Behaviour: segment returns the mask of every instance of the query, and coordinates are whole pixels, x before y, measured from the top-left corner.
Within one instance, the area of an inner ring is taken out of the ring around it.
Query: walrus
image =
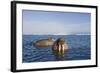
[[[54,43],[52,47],[52,49],[55,55],[57,56],[64,57],[65,52],[68,50],[68,46],[67,43],[66,43],[64,38],[58,38]]]
[[[37,47],[45,47],[52,46],[54,42],[54,40],[50,37],[47,39],[42,39],[35,42],[33,42],[33,45]]]

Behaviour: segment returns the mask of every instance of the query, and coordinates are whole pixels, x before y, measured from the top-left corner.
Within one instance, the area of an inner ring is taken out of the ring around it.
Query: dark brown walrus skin
[[[55,42],[52,47],[53,52],[56,56],[60,56],[63,57],[65,53],[68,49],[68,46],[65,40],[63,39],[65,38],[60,38],[56,41]]]
[[[45,47],[52,46],[54,42],[55,41],[51,38],[47,38],[49,39],[42,39],[37,41],[33,43],[34,46],[39,47]]]

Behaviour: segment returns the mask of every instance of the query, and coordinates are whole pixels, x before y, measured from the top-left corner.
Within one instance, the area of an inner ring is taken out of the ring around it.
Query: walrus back
[[[34,42],[34,45],[38,47],[45,47],[52,46],[54,42],[53,40],[43,39],[41,40],[37,40],[39,41]]]

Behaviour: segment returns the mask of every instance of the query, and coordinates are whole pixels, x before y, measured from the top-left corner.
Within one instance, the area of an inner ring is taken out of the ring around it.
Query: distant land
[[[92,35],[90,34],[22,34],[25,35]]]

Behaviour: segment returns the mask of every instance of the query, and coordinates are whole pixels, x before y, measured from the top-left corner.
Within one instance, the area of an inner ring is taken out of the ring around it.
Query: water
[[[49,36],[56,40],[60,37],[63,37],[61,36],[65,37],[66,42],[67,41],[69,49],[66,53],[65,51],[65,56],[63,60],[84,60],[91,59],[91,49],[90,45],[91,47],[91,43],[90,39],[91,41],[90,35],[63,35],[65,36],[61,35],[48,35],[50,36],[46,35],[23,35],[23,53],[21,54],[23,54],[22,58],[23,56],[22,60],[23,58],[23,63],[35,62],[39,62],[52,61],[58,61],[58,60],[54,54],[53,53],[51,47],[40,48],[36,48],[35,45],[34,47],[32,43],[40,39],[45,39],[49,37]]]

